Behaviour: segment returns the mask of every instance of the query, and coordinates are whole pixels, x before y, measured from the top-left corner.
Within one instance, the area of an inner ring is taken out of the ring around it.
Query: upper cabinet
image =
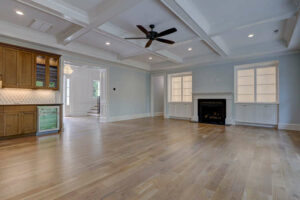
[[[23,88],[33,88],[34,78],[34,67],[33,69],[34,61],[34,57],[32,52],[24,51],[18,51],[18,55],[17,59],[18,63],[18,87]]]
[[[3,82],[3,87],[10,88],[21,88],[42,89],[46,89],[59,90],[59,63],[60,56],[38,51],[21,48],[8,45],[0,44],[0,78]]]
[[[58,89],[59,73],[58,75],[59,71],[59,58],[57,57],[49,57],[49,79],[48,86],[49,88]]]
[[[43,54],[36,54],[35,57],[35,87],[38,88],[49,89],[53,89],[58,90],[59,88],[59,81],[58,83],[59,77],[59,56],[54,56]]]
[[[16,49],[8,48],[4,48],[3,55],[3,87],[8,87],[17,88],[18,86],[18,73],[17,56],[18,52]]]

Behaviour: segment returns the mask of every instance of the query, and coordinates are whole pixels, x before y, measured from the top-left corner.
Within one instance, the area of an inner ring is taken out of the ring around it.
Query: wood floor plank
[[[65,118],[65,131],[60,135],[52,135],[40,137],[26,137],[0,141],[0,199],[6,200],[21,199],[37,200],[42,199],[78,200],[85,199],[120,200],[178,199],[187,200],[271,200],[300,200],[300,133],[271,129],[240,126],[222,126],[192,123],[180,120],[166,120],[159,117],[109,123],[99,123],[96,118]]]

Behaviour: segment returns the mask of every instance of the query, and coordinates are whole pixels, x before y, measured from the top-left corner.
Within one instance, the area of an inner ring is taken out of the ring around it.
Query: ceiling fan
[[[177,29],[175,28],[171,28],[166,30],[159,33],[153,30],[155,27],[156,26],[152,24],[149,26],[151,30],[149,31],[148,31],[141,25],[137,25],[137,28],[141,31],[147,36],[145,37],[140,37],[124,38],[127,39],[146,39],[150,40],[146,43],[145,48],[147,48],[152,44],[153,40],[155,40],[164,43],[170,44],[174,44],[175,43],[174,41],[161,38],[159,38],[168,35],[177,31]]]

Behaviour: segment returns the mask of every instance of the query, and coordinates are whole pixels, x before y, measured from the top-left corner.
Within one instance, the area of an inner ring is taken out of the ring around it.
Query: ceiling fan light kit
[[[153,30],[155,27],[156,26],[152,24],[149,26],[151,30],[149,31],[148,31],[141,25],[137,25],[137,28],[141,31],[147,36],[145,37],[138,37],[124,38],[127,39],[148,39],[148,41],[145,46],[145,48],[149,48],[154,40],[164,43],[169,44],[174,44],[175,42],[171,40],[160,38],[161,37],[171,34],[177,31],[177,29],[175,28],[171,28],[166,30],[159,33]]]

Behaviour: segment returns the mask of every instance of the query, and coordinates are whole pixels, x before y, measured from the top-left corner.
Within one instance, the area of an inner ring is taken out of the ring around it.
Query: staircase
[[[92,107],[88,112],[88,116],[94,116],[99,117],[100,116],[100,112],[99,107],[100,106],[96,105]]]

